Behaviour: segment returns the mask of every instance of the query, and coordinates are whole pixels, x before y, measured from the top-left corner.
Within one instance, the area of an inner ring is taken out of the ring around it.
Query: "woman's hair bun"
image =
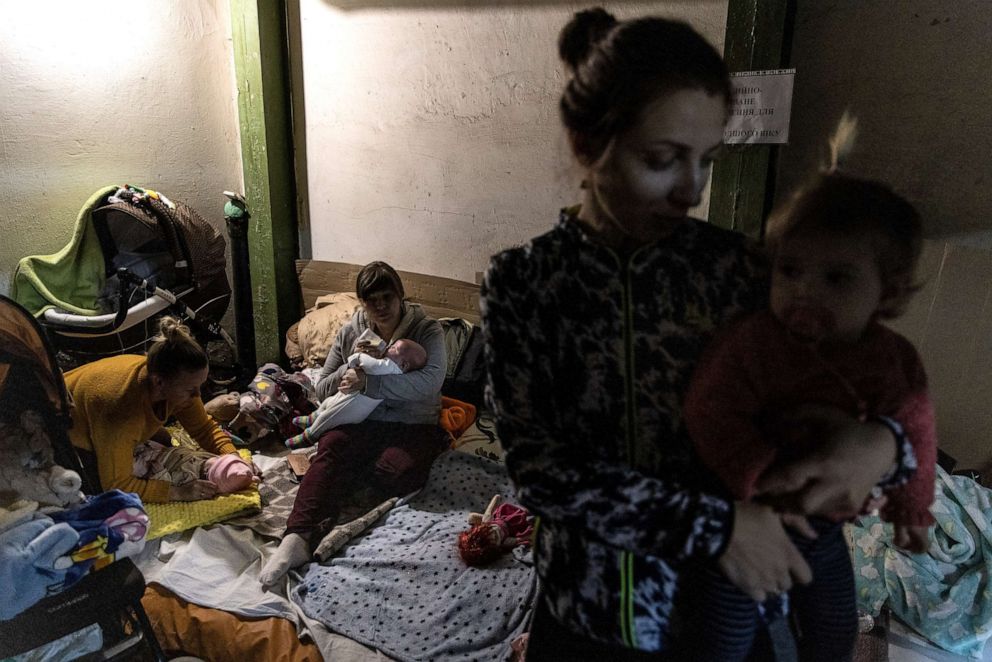
[[[190,329],[176,318],[171,316],[163,316],[159,321],[159,338],[164,341],[170,343],[191,339]]]
[[[172,377],[181,372],[193,372],[209,367],[209,357],[193,336],[189,327],[173,316],[164,316],[158,320],[158,332],[147,352],[147,363],[149,371],[168,378]]]
[[[599,6],[578,12],[574,15],[572,19],[562,30],[559,37],[559,56],[573,72],[588,58],[595,45],[606,37],[609,32],[618,22],[614,16]]]

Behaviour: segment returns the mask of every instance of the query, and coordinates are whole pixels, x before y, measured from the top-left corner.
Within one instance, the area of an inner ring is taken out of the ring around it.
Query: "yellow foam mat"
[[[150,519],[150,527],[145,540],[151,540],[174,533],[219,522],[245,512],[261,510],[261,499],[257,487],[253,485],[244,491],[218,496],[212,499],[186,502],[150,503],[143,504]],[[251,454],[242,448],[239,453],[246,461],[251,461]]]

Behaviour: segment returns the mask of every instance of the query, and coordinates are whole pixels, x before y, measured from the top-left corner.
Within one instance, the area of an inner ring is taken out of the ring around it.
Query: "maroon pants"
[[[400,496],[416,490],[426,482],[432,461],[449,446],[449,437],[443,429],[434,425],[413,425],[393,422],[365,421],[359,424],[342,426],[327,432],[320,437],[317,451],[302,481],[287,523],[286,533],[297,533],[312,540],[317,532],[325,533],[336,523],[342,503],[361,483],[370,481],[387,496]]]

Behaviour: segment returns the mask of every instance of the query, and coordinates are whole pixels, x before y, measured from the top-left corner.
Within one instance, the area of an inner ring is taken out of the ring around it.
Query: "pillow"
[[[300,321],[297,321],[286,330],[286,340],[284,350],[286,355],[290,362],[290,365],[295,369],[299,369],[305,367],[302,350],[299,345],[298,330]]]
[[[457,451],[479,456],[498,463],[503,463],[505,454],[495,430],[495,421],[491,414],[483,414],[451,445]]]
[[[356,311],[362,307],[355,293],[336,293],[322,296],[317,299],[314,307],[310,309],[299,323],[296,331],[297,339],[304,367],[322,367],[340,328],[349,322]]]

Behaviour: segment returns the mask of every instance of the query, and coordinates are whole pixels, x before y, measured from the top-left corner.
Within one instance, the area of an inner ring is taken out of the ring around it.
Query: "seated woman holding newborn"
[[[317,396],[325,400],[336,394],[360,394],[380,401],[362,422],[328,429],[317,437],[317,451],[301,484],[280,546],[262,569],[260,580],[265,587],[275,585],[290,569],[308,562],[317,543],[337,522],[343,501],[364,483],[371,483],[385,497],[406,494],[424,485],[434,459],[448,447],[448,435],[438,424],[441,407],[441,388],[446,372],[446,354],[443,331],[438,321],[427,316],[422,307],[406,301],[401,279],[393,268],[382,262],[371,262],[357,274],[356,293],[363,306],[338,333],[316,385]],[[356,352],[378,356],[383,350],[406,370],[400,374],[374,374],[362,367],[354,367],[349,361]],[[421,368],[407,362],[406,354],[416,350],[412,347],[388,350],[403,341],[414,341],[426,354]],[[386,349],[381,350],[361,335],[369,330],[385,341]]]
[[[318,409],[308,415],[293,418],[292,422],[299,427],[305,428],[303,432],[285,440],[285,446],[295,449],[312,445],[324,432],[340,426],[362,422],[383,400],[366,396],[358,392],[345,393],[340,390],[322,402]],[[421,345],[409,339],[401,339],[388,346],[368,328],[359,338],[355,345],[369,349],[356,352],[348,358],[347,367],[361,370],[367,375],[401,374],[423,368],[427,360],[427,353]],[[382,359],[374,356],[382,353]]]

